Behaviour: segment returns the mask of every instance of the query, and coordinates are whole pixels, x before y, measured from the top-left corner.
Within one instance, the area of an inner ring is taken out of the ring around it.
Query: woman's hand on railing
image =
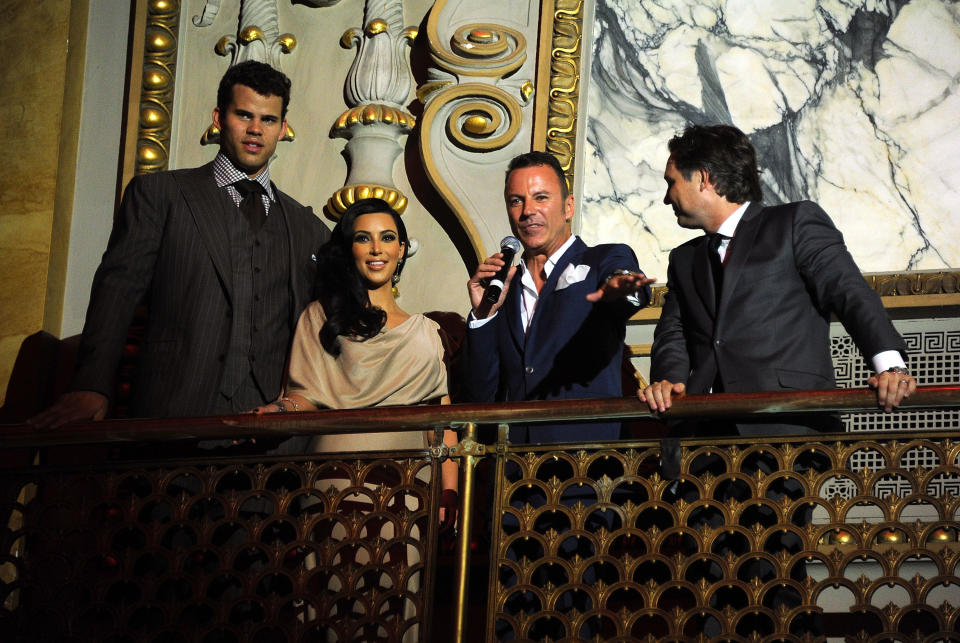
[[[459,507],[459,499],[458,492],[453,489],[445,489],[441,492],[439,513],[440,525],[440,533],[444,533],[454,528],[457,520]]]

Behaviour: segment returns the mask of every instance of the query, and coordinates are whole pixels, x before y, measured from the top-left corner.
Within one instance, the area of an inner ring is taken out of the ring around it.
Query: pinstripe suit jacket
[[[133,382],[131,413],[136,416],[155,417],[211,414],[218,391],[231,330],[231,252],[225,217],[237,216],[236,207],[225,192],[215,186],[212,163],[198,168],[172,171],[135,177],[126,188],[106,251],[95,276],[71,390],[92,390],[111,397],[115,375],[136,306],[145,299],[149,313]],[[289,263],[289,283],[293,306],[288,310],[278,310],[293,330],[302,308],[311,300],[319,249],[330,233],[309,207],[304,207],[274,187],[276,202],[269,215],[283,217],[289,240],[290,256],[276,258]],[[266,386],[265,395],[279,394],[285,356],[279,356],[276,377]]]

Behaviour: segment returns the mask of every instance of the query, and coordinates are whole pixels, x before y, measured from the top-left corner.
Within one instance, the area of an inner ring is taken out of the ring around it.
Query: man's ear
[[[704,168],[698,170],[700,181],[700,185],[699,187],[700,191],[706,190],[708,189],[713,190],[713,185],[712,180],[709,172]]]
[[[215,107],[212,112],[212,120],[213,124],[218,130],[222,131],[220,120],[220,112],[219,107]]]
[[[565,220],[568,222],[572,221],[574,214],[574,209],[575,199],[573,194],[569,194],[565,200],[564,204],[565,216]]]

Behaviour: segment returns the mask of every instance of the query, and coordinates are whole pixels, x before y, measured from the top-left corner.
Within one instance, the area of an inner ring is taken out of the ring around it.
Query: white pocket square
[[[581,265],[575,265],[571,264],[563,271],[558,280],[555,290],[558,291],[564,289],[569,286],[584,280],[590,271],[591,267],[585,264]]]

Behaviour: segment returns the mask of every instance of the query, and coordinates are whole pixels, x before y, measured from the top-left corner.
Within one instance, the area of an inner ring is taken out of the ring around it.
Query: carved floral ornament
[[[417,96],[424,105],[420,128],[420,150],[427,176],[453,212],[468,238],[478,258],[486,256],[483,237],[452,186],[433,152],[449,144],[468,153],[482,154],[502,149],[515,140],[523,122],[523,108],[529,105],[533,92],[532,80],[513,76],[527,60],[527,42],[523,33],[506,26],[488,23],[469,22],[455,26],[448,36],[441,36],[441,24],[452,17],[444,14],[448,3],[438,0],[431,10],[426,25],[426,35],[432,64],[428,71],[427,82],[418,87]]]

